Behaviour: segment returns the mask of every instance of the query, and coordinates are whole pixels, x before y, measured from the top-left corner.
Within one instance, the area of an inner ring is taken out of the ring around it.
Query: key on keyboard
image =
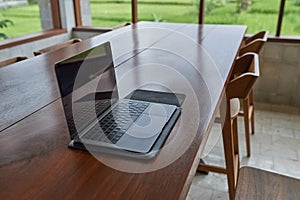
[[[82,137],[88,139],[111,143],[115,144],[125,133],[128,129],[137,119],[150,104],[146,102],[142,102],[128,101],[128,103],[121,102],[111,111],[96,124]]]

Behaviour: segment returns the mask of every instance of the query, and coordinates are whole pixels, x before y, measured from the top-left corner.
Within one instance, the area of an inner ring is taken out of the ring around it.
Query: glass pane
[[[210,24],[240,24],[248,26],[247,33],[253,34],[258,32],[262,30],[268,30],[271,35],[275,35],[276,31],[278,17],[280,4],[280,0],[217,0],[206,0],[205,5],[205,23]]]
[[[299,36],[300,34],[300,0],[286,0],[284,12],[283,21],[281,31],[281,35],[290,35]]]
[[[112,27],[120,25],[129,22],[131,22],[131,0],[104,0],[106,1],[100,0],[91,0],[90,3],[92,19],[92,25],[94,26],[107,27]]]
[[[159,1],[155,0],[142,0],[138,1],[138,17],[139,21],[148,21],[171,22],[175,22],[194,23],[198,23],[198,12],[199,0],[163,0]]]
[[[0,8],[0,21],[5,20],[9,20],[13,22],[13,25],[9,22],[6,23],[7,27],[4,27],[0,28],[0,33],[4,33],[8,38],[10,38],[36,32],[40,32],[42,30],[41,26],[39,8],[37,2],[34,2],[27,5],[22,5],[14,7],[10,7],[6,8],[4,7]],[[28,1],[31,2],[33,1]]]

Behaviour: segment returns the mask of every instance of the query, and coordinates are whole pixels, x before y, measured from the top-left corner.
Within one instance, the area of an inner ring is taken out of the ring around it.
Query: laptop
[[[176,121],[180,113],[180,109],[177,105],[162,103],[158,103],[129,99],[119,99],[119,96],[112,54],[111,47],[109,41],[61,61],[55,64],[55,70],[56,76],[60,90],[64,112],[71,138],[69,145],[70,148],[84,149],[133,157],[140,157],[144,158],[153,157],[160,149]]]

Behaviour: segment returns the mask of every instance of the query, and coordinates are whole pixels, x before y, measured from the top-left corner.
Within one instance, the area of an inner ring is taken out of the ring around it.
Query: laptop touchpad
[[[173,105],[161,104],[157,104],[153,103],[145,110],[144,114],[145,113],[152,115],[168,116],[168,117],[172,115],[172,114],[176,108],[177,107]]]
[[[167,122],[168,121],[168,117],[164,116],[154,115],[142,114],[126,132],[126,134],[118,141],[116,145],[120,148],[127,150],[144,153],[147,153],[151,148],[154,143],[162,130],[164,126]]]

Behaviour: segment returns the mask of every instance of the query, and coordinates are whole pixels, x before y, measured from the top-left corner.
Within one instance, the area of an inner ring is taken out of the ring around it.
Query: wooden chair
[[[45,53],[57,50],[67,46],[71,45],[75,43],[83,41],[80,39],[76,38],[74,39],[73,39],[66,41],[62,43],[56,44],[52,46],[47,47],[34,52],[33,52],[35,56],[40,55],[44,53]]]
[[[240,111],[239,116],[243,116],[244,117],[244,121],[246,140],[247,156],[250,157],[251,153],[250,141],[250,137],[249,122],[251,125],[251,132],[253,135],[255,131],[254,112],[254,94],[252,89],[249,96],[249,98],[242,100],[243,110],[244,111]],[[258,33],[249,38],[246,39],[245,42],[244,46],[239,50],[239,55],[243,55],[243,54],[251,52],[259,54],[262,48],[267,40],[268,35],[268,31],[262,31]]]
[[[237,116],[239,112],[239,99],[246,99],[249,95],[252,88],[259,75],[259,70],[258,55],[254,53],[250,53],[244,55],[237,59],[233,71],[236,75],[229,82],[226,88],[225,92],[226,96],[223,101],[222,105],[226,106],[225,112],[220,112],[222,121],[222,134],[225,157],[225,168],[205,164],[201,163],[198,166],[198,170],[203,171],[209,171],[213,172],[226,174],[227,176],[229,192],[230,199],[233,200],[235,196],[235,191],[237,179],[238,178],[239,162],[238,133],[237,135]]]
[[[300,180],[290,177],[281,175],[263,170],[250,167],[242,167],[239,172],[239,176],[237,186],[235,200],[266,200],[268,199],[273,200],[295,200],[300,198]]]
[[[244,45],[240,48],[239,53],[240,56],[246,53],[252,52],[255,53],[259,54],[261,50],[266,42],[268,37],[268,31],[262,31],[258,33],[246,39],[245,38]]]
[[[14,63],[19,62],[28,58],[24,56],[18,56],[20,57],[16,57],[1,61],[0,62],[0,67],[3,67]]]
[[[132,24],[128,22],[114,27],[111,29],[114,30],[127,26]]]

